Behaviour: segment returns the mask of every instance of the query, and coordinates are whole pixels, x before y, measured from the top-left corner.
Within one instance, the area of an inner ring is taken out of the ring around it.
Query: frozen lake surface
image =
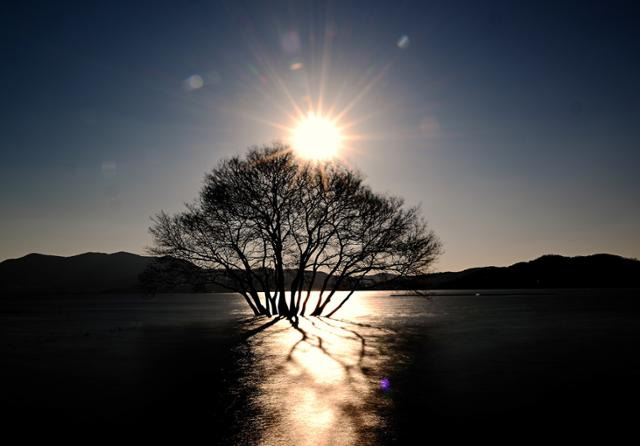
[[[285,320],[252,319],[241,297],[233,295],[162,295],[147,300],[134,296],[92,296],[0,302],[2,346],[2,399],[7,425],[75,429],[108,427],[113,433],[124,427],[150,431],[176,430],[208,435],[212,444],[318,445],[351,444],[405,444],[416,438],[484,438],[509,440],[512,431],[527,437],[609,438],[633,431],[640,392],[640,292],[636,290],[468,290],[431,292],[432,297],[392,296],[390,292],[360,292],[333,318],[301,318],[297,328]]]

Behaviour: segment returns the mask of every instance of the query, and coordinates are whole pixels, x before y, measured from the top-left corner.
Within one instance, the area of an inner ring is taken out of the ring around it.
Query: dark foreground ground
[[[613,440],[635,434],[640,410],[640,292],[636,290],[540,291],[453,291],[439,292],[429,300],[419,297],[392,297],[383,292],[358,295],[337,319],[304,318],[296,329],[286,321],[250,320],[240,300],[226,295],[174,295],[145,300],[130,295],[0,302],[2,420],[4,428],[21,432],[22,437],[98,439],[107,436],[124,438],[133,432],[146,437],[202,437],[211,444],[411,444],[462,439],[504,443],[596,439]]]

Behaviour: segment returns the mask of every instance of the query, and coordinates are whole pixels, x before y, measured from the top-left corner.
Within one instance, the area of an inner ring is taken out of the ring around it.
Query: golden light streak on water
[[[321,317],[300,318],[296,327],[284,318],[248,339],[251,361],[247,385],[254,386],[252,405],[259,413],[256,425],[261,426],[260,445],[342,445],[371,444],[377,432],[384,428],[385,418],[381,415],[392,401],[385,397],[386,388],[380,388],[384,373],[393,363],[392,351],[383,348],[383,341],[394,334],[388,330],[356,322],[357,316],[366,314],[369,310],[364,300],[359,300],[343,315],[346,319],[333,319]]]

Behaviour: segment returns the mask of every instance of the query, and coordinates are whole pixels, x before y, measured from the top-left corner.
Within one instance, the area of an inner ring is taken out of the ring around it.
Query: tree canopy
[[[154,242],[152,253],[177,259],[181,265],[196,265],[190,271],[189,278],[201,284],[214,284],[241,294],[255,315],[281,315],[285,316],[333,314],[350,298],[354,291],[412,275],[424,273],[440,252],[440,243],[421,216],[418,207],[406,207],[401,198],[374,193],[364,182],[362,175],[338,162],[315,163],[298,159],[285,145],[251,148],[244,157],[236,156],[222,161],[206,177],[198,197],[181,212],[172,215],[162,212],[155,216],[150,229]],[[338,290],[348,290],[330,306]],[[310,303],[313,289],[318,291]]]

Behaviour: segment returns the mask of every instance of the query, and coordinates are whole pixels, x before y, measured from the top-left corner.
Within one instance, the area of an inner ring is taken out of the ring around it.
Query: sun
[[[314,161],[326,161],[334,158],[337,156],[342,144],[342,137],[340,129],[335,122],[325,117],[312,113],[310,113],[299,121],[296,127],[291,130],[291,146],[295,153],[302,158]]]

